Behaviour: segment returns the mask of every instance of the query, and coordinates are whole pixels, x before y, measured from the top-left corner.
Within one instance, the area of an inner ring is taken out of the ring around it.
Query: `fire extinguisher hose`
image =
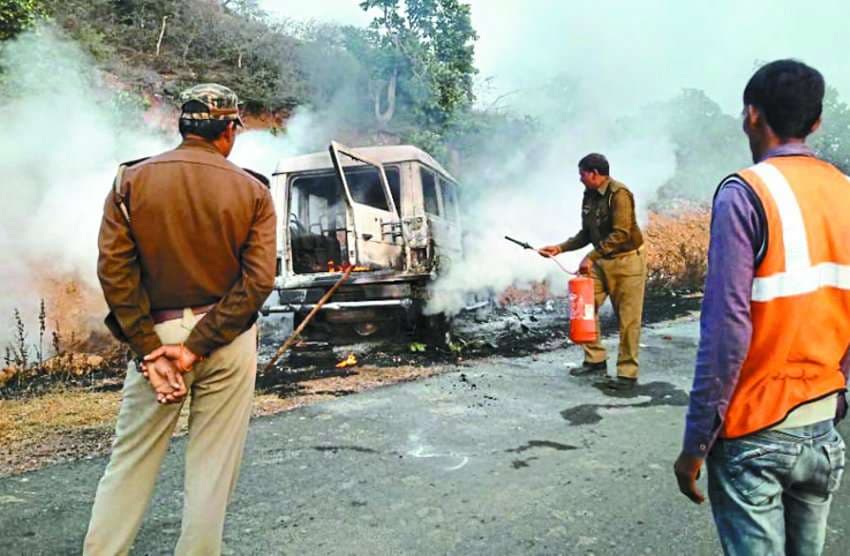
[[[545,256],[551,260],[565,273],[572,276],[577,276],[579,272],[574,272],[567,269],[553,256],[542,253],[536,248],[532,246],[528,243],[517,240],[506,235],[505,239],[522,247],[525,249],[533,250]]]

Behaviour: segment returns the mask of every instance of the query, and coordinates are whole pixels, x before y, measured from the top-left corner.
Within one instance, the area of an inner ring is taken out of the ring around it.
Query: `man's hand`
[[[579,266],[578,273],[582,275],[590,275],[592,270],[593,263],[589,257],[585,256],[582,260]]]
[[[163,356],[143,364],[143,374],[149,381],[156,395],[158,403],[162,404],[171,403],[175,403],[183,400],[187,393],[187,389],[181,373],[177,369],[173,363],[167,358]]]
[[[697,504],[703,503],[705,498],[701,491],[697,488],[696,481],[700,477],[700,472],[704,459],[681,452],[674,465],[674,470],[680,491],[692,501]]]
[[[182,344],[171,344],[162,346],[145,356],[144,362],[152,361],[160,357],[165,357],[172,361],[178,370],[183,373],[189,372],[195,363],[201,359],[200,357],[187,348]]]
[[[547,258],[556,256],[562,252],[560,247],[556,245],[551,245],[549,246],[542,247],[537,250],[540,255]]]

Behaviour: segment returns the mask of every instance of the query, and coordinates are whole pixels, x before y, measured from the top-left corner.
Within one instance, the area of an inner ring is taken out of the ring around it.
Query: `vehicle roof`
[[[451,174],[438,162],[426,152],[412,145],[390,145],[353,148],[349,149],[354,153],[383,164],[416,161],[433,168],[447,177],[455,181]],[[281,174],[333,168],[329,153],[326,151],[283,158],[279,160],[274,175]],[[343,166],[355,166],[362,164],[343,155]]]

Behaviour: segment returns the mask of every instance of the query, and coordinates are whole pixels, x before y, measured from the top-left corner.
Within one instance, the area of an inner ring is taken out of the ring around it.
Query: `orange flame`
[[[335,272],[346,272],[344,271],[352,265],[346,264],[338,265],[332,260],[328,260],[328,270],[326,270],[330,273]],[[367,266],[355,266],[352,268],[352,272],[366,272],[371,270],[371,268]]]
[[[358,361],[354,353],[350,353],[347,358],[343,360],[336,364],[336,368],[340,369],[349,367],[357,365]]]

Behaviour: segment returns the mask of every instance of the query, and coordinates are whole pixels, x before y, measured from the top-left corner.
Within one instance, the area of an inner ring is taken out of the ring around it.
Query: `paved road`
[[[243,472],[226,527],[227,554],[715,554],[719,552],[708,506],[695,507],[677,492],[670,469],[678,450],[699,325],[693,319],[649,327],[644,335],[642,388],[635,398],[607,398],[588,381],[567,377],[565,364],[581,358],[574,346],[533,357],[479,361],[442,376],[351,396],[253,422]],[[0,481],[0,554],[73,554],[79,552],[94,490],[105,462],[103,458],[56,466]],[[159,488],[134,550],[138,554],[168,554],[179,532],[182,440],[173,444]],[[834,503],[826,554],[850,554],[850,487],[845,483]]]

